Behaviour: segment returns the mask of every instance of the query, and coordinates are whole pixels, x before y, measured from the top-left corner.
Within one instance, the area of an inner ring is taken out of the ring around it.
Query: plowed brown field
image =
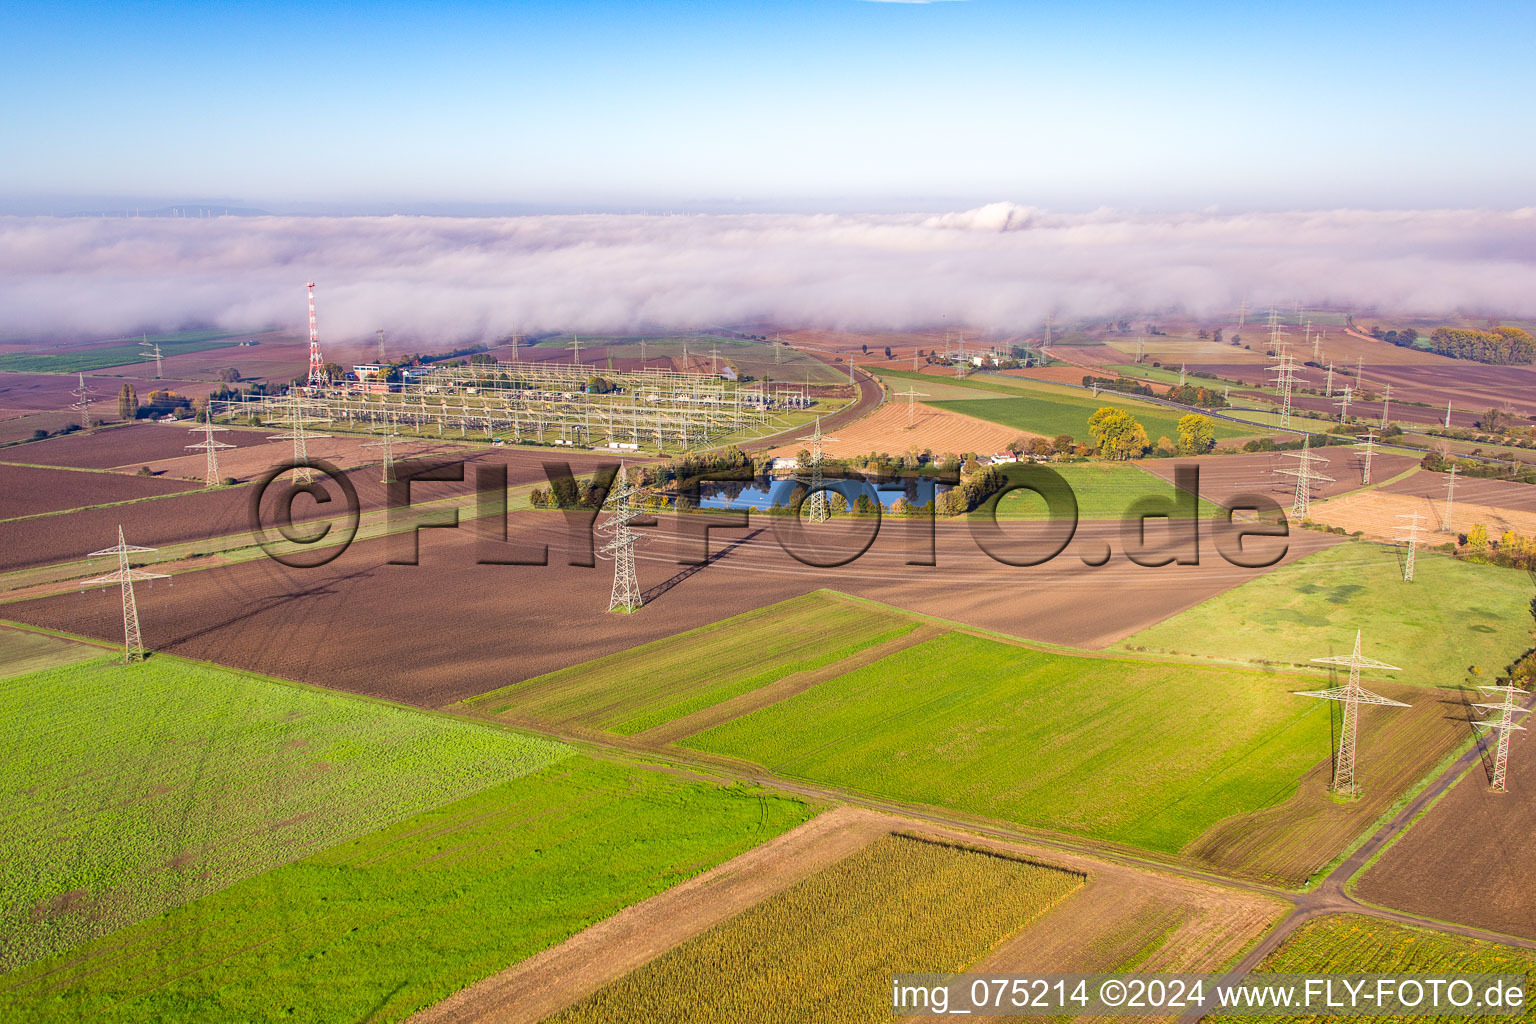
[[[171,494],[191,489],[194,485],[184,481],[110,473],[27,467],[0,464],[0,519],[4,519]]]
[[[830,458],[841,458],[879,453],[900,455],[912,450],[939,453],[969,453],[990,454],[1000,450],[1009,442],[1025,434],[1019,430],[976,418],[917,404],[912,409],[913,426],[909,427],[907,401],[896,397],[870,415],[853,423],[837,427],[837,438],[824,442],[823,451]],[[774,456],[792,456],[807,445],[798,441],[772,450]]]

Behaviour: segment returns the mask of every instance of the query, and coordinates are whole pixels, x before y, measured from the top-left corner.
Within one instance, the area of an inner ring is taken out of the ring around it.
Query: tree
[[[1113,407],[1103,407],[1090,417],[1089,428],[1103,457],[1114,459],[1128,459],[1142,455],[1151,446],[1145,428],[1129,414]]]
[[[1490,408],[1483,414],[1480,424],[1483,430],[1490,432],[1497,432],[1500,428],[1504,414],[1498,408]]]
[[[884,353],[887,360],[893,359],[892,349],[890,346],[884,346]]]
[[[1069,434],[1063,433],[1052,439],[1052,447],[1055,453],[1062,455],[1070,454],[1075,440],[1073,436]]]
[[[1215,446],[1214,424],[1210,418],[1201,414],[1191,413],[1180,418],[1177,425],[1178,439],[1178,450],[1181,454],[1192,455],[1205,453]]]
[[[1042,437],[1034,437],[1029,440],[1027,448],[1028,452],[1031,456],[1040,457],[1048,456],[1052,452],[1053,448],[1052,442]]]
[[[1489,541],[1487,529],[1484,524],[1475,524],[1468,533],[1467,540],[1467,546],[1475,552],[1480,553],[1485,552]]]
[[[227,367],[218,371],[216,375],[216,379],[222,382],[229,383],[237,382],[242,378],[237,368],[231,367]]]
[[[137,416],[138,402],[136,391],[131,384],[125,383],[120,390],[118,397],[118,414],[120,419],[131,420]]]
[[[973,456],[965,461],[962,468],[962,474],[966,476],[972,475],[979,472],[982,468],[978,460]]]
[[[1006,450],[1017,456],[1028,450],[1034,441],[1042,439],[1034,438],[1026,438],[1021,436],[1013,439],[1006,446]]]

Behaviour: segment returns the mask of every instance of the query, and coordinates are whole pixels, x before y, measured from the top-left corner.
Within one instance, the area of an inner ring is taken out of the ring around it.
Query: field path
[[[514,965],[409,1018],[410,1024],[465,1024],[482,1021],[509,1024],[537,1022],[625,975],[658,955],[868,845],[901,823],[884,815],[846,806],[832,809],[793,830],[586,929],[562,943]]]

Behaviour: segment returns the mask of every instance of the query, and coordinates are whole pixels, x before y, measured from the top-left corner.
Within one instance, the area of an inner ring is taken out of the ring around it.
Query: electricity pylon
[[[1311,481],[1332,482],[1333,478],[1317,472],[1312,469],[1313,462],[1327,462],[1326,458],[1309,451],[1310,434],[1305,434],[1303,448],[1298,451],[1280,453],[1285,457],[1299,459],[1297,469],[1280,469],[1279,474],[1293,476],[1296,480],[1295,494],[1291,511],[1293,516],[1304,520],[1310,513]]]
[[[1450,399],[1448,400],[1446,413],[1444,423],[1444,427],[1450,430],[1451,424],[1452,407]]]
[[[326,386],[329,382],[319,344],[314,294],[315,282],[307,282],[309,343],[309,364],[307,386],[318,388]]]
[[[108,584],[116,583],[121,585],[125,642],[124,651],[124,664],[143,660],[144,655],[133,587],[135,581],[169,578],[166,574],[151,573],[131,567],[129,554],[153,552],[155,548],[127,545],[120,524],[118,544],[113,547],[92,552],[88,557],[115,555],[119,561],[117,571],[86,580],[84,585]]]
[[[1341,399],[1335,403],[1341,407],[1340,419],[1340,423],[1344,423],[1347,419],[1347,411],[1352,399],[1352,387],[1349,385],[1345,385],[1342,394]]]
[[[161,379],[163,376],[163,364],[161,348],[158,342],[154,343],[147,342],[147,334],[139,344],[145,351],[146,356],[152,355],[154,359],[156,368],[155,375],[155,379]]]
[[[294,477],[296,481],[306,483],[313,482],[313,473],[307,451],[307,440],[317,438],[327,438],[331,435],[311,433],[306,430],[308,424],[322,421],[319,417],[311,417],[306,414],[302,398],[296,388],[289,393],[291,413],[288,418],[274,421],[279,424],[289,424],[291,428],[287,433],[269,436],[268,440],[291,440],[293,447],[293,457]]]
[[[1136,342],[1136,363],[1140,364],[1144,361],[1145,347],[1145,342],[1143,336],[1138,335]]]
[[[1325,397],[1331,398],[1332,394],[1334,374],[1334,366],[1331,360],[1328,365],[1327,375],[1325,389]]]
[[[609,611],[621,608],[626,611],[634,611],[643,605],[643,596],[639,587],[635,561],[634,547],[645,535],[634,532],[631,523],[645,513],[633,504],[633,497],[637,492],[628,482],[627,466],[621,465],[615,484],[617,489],[607,497],[612,506],[612,514],[598,532],[610,535],[611,539],[597,551],[601,554],[612,557],[615,564]]]
[[[218,485],[220,481],[219,465],[217,451],[224,449],[233,449],[235,445],[218,441],[212,435],[217,431],[222,432],[224,428],[214,426],[211,407],[207,412],[208,419],[205,423],[197,424],[191,428],[194,432],[199,431],[204,432],[205,438],[202,442],[185,446],[189,450],[200,450],[206,452],[205,465],[205,486],[210,487]]]
[[[1525,727],[1516,722],[1515,715],[1528,713],[1531,709],[1522,707],[1515,702],[1515,694],[1525,695],[1523,690],[1513,686],[1484,686],[1478,688],[1487,693],[1503,693],[1503,699],[1498,703],[1474,703],[1474,707],[1487,709],[1498,713],[1498,717],[1483,721],[1473,721],[1473,727],[1498,732],[1499,737],[1497,742],[1491,788],[1500,792],[1505,792],[1509,746],[1512,731],[1526,731]]]
[[[1362,470],[1362,486],[1371,484],[1371,473],[1373,456],[1376,449],[1376,439],[1373,433],[1368,431],[1364,445],[1364,451],[1365,455]]]
[[[806,516],[813,523],[826,522],[830,517],[830,507],[824,487],[823,468],[823,442],[839,440],[834,438],[824,436],[821,431],[820,417],[816,418],[813,435],[797,439],[812,442],[809,484],[808,505]]]
[[[1349,680],[1344,687],[1315,691],[1295,691],[1296,695],[1339,701],[1345,705],[1334,772],[1333,789],[1338,792],[1354,795],[1359,792],[1356,776],[1356,755],[1359,705],[1363,703],[1382,706],[1407,707],[1411,705],[1384,697],[1364,689],[1360,683],[1360,671],[1362,667],[1385,670],[1402,671],[1398,667],[1361,656],[1361,634],[1358,629],[1353,651],[1350,656],[1338,656],[1311,659],[1317,663],[1350,667]]]
[[[1278,371],[1277,377],[1271,379],[1280,392],[1281,404],[1281,427],[1289,429],[1290,425],[1293,387],[1298,383],[1302,383],[1295,373],[1296,366],[1294,358],[1287,353],[1280,355],[1278,364],[1268,369]]]
[[[78,376],[78,387],[72,392],[76,398],[73,407],[80,412],[82,429],[89,429],[91,425],[89,406],[90,400],[94,393],[85,385],[82,372]]]
[[[573,333],[572,349],[573,347],[573,365],[580,365],[580,348],[579,339]],[[684,351],[686,360],[686,344],[685,342]],[[686,369],[686,362],[685,363],[685,371]]]
[[[384,333],[384,329],[377,329],[378,362],[382,368],[386,360],[386,355]],[[514,336],[514,353],[516,349],[516,341]]]
[[[1444,529],[1449,532],[1454,532],[1453,515],[1454,493],[1457,465],[1453,460],[1449,472],[1447,496],[1445,506],[1445,516]]]
[[[395,433],[395,422],[392,415],[385,425],[384,431],[379,440],[375,441],[365,442],[360,446],[366,448],[380,448],[382,452],[382,473],[381,482],[387,484],[396,482],[394,467],[393,442],[399,438]]]
[[[1238,313],[1238,319],[1237,324],[1239,333],[1243,328],[1245,323],[1248,310],[1245,294],[1240,301],[1240,307]]]
[[[1381,418],[1381,427],[1384,431],[1388,424],[1388,417],[1390,405],[1391,387],[1390,383],[1386,383],[1384,391],[1383,407]]]
[[[908,397],[908,430],[914,426],[915,410],[915,397],[927,397],[927,393],[921,393],[909,388],[908,391],[897,393],[897,397]]]
[[[1179,386],[1182,387],[1186,384],[1186,365],[1181,363],[1179,374]]]
[[[1412,582],[1414,578],[1415,564],[1415,554],[1421,517],[1420,513],[1415,512],[1407,514],[1400,514],[1397,518],[1406,522],[1407,537],[1399,536],[1398,540],[1406,543],[1407,548],[1403,572],[1404,582]]]

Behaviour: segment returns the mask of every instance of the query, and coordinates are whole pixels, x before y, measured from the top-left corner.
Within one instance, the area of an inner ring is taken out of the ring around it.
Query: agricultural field
[[[1460,973],[1495,973],[1526,974],[1528,981],[1536,971],[1536,952],[1359,915],[1337,914],[1306,922],[1257,968],[1265,973],[1400,973],[1443,976]],[[1293,1024],[1339,1020],[1338,1016],[1224,1016],[1220,1019],[1255,1024],[1262,1022]],[[1529,1019],[1526,1013],[1510,1015],[1414,1018],[1427,1021],[1455,1019],[1485,1021]]]
[[[1495,740],[1483,738],[1472,766],[1353,884],[1353,893],[1360,899],[1440,920],[1460,923],[1536,940],[1536,891],[1528,882],[1530,871],[1530,837],[1536,833],[1536,803],[1529,798],[1536,789],[1536,746],[1529,732],[1516,732],[1511,735],[1506,793],[1490,789]],[[1478,694],[1472,700],[1495,701],[1499,695]]]
[[[1120,409],[1132,415],[1144,427],[1151,442],[1156,443],[1160,437],[1178,438],[1177,421],[1185,412],[1178,409],[1136,402],[1102,391],[1098,397],[1052,385],[1037,385],[1029,395],[954,403],[953,410],[971,416],[987,419],[1020,431],[1054,437],[1060,434],[1070,434],[1080,443],[1092,441],[1088,426],[1089,419],[1099,408],[1110,407]],[[1217,441],[1262,432],[1215,418],[1214,430]],[[951,409],[951,403],[931,403],[939,409]]]
[[[99,658],[104,654],[103,648],[64,637],[16,627],[0,623],[0,677],[24,675]]]
[[[1128,462],[1055,463],[1049,467],[1067,482],[1077,502],[1079,519],[1120,521],[1130,518],[1133,505],[1145,498],[1166,501],[1174,519],[1185,519],[1192,510],[1198,518],[1207,519],[1224,514],[1217,506],[1202,498],[1197,502],[1190,501],[1162,475],[1152,473],[1146,465]],[[996,502],[996,518],[1031,521],[1049,519],[1044,498],[1031,491],[1016,490],[1006,494]],[[1011,479],[1019,479],[1028,471],[1023,464],[1001,466],[1003,474]]]
[[[971,453],[992,454],[1020,436],[1018,430],[954,411],[937,409],[920,403],[912,411],[912,426],[908,426],[909,411],[905,399],[892,399],[869,415],[837,429],[835,438],[824,442],[823,451],[828,458],[847,458],[879,453],[901,455],[909,451],[931,451],[935,453]],[[803,441],[795,440],[771,451],[771,455],[792,457],[807,446]]]
[[[1488,681],[1532,645],[1531,582],[1523,571],[1473,564],[1421,549],[1417,554],[1414,583],[1403,582],[1397,550],[1368,543],[1344,543],[1275,569],[1119,642],[1120,649],[1261,665],[1308,666],[1310,659],[1349,652],[1356,629],[1363,630],[1366,655],[1404,668],[1401,672],[1381,672],[1377,676],[1423,686],[1449,686]]]
[[[14,465],[0,462],[0,520],[78,508],[121,503],[174,494],[192,489],[196,486],[186,481],[144,476]]]
[[[798,801],[763,791],[573,755],[521,778],[495,780],[480,791],[357,838],[336,837],[328,849],[239,882],[160,916],[12,973],[0,982],[0,1017],[175,1024],[250,1024],[290,1020],[395,1022],[582,929],[802,823],[813,809]]]
[[[1272,498],[1288,513],[1295,491],[1295,478],[1281,474],[1279,470],[1296,468],[1299,460],[1279,452],[1256,452],[1184,458],[1138,460],[1135,464],[1148,472],[1171,481],[1178,467],[1193,466],[1200,470],[1200,495],[1225,508],[1236,499],[1256,494]],[[1316,472],[1333,478],[1331,482],[1317,482],[1312,485],[1312,501],[1360,489],[1361,485],[1361,454],[1352,447],[1329,447],[1311,450],[1324,461],[1312,463]],[[1377,484],[1416,467],[1418,459],[1379,451],[1372,459],[1373,478]]]
[[[717,622],[667,639],[501,689],[463,702],[469,712],[565,726],[574,724],[631,736],[750,692],[790,675],[823,667],[910,632],[918,625],[914,619],[819,591]]]
[[[190,429],[190,423],[169,424],[145,422],[80,432],[0,449],[0,460],[19,464],[52,466],[77,469],[100,469],[123,468],[132,473],[143,465],[187,456],[187,445],[201,441],[201,436]],[[219,440],[239,447],[266,444],[271,430],[231,430],[216,435]]]
[[[1358,532],[1370,539],[1395,543],[1405,535],[1408,520],[1401,517],[1419,516],[1418,544],[1431,545],[1452,542],[1478,524],[1484,525],[1492,539],[1496,539],[1507,529],[1528,537],[1536,534],[1536,511],[1489,505],[1477,502],[1475,494],[1457,495],[1448,515],[1442,482],[1438,498],[1402,493],[1384,487],[1341,496],[1311,507],[1310,517],[1313,521],[1353,533]],[[1517,488],[1531,485],[1509,484]]]
[[[13,970],[111,930],[148,918],[272,868],[554,762],[571,752],[560,744],[158,654],[133,666],[106,657],[8,679],[0,690],[0,784],[6,830],[0,844],[0,887],[8,896],[0,916],[0,969]]]
[[[952,632],[680,741],[687,748],[756,763],[781,775],[1174,854],[1224,818],[1284,801],[1331,749],[1328,708],[1293,696],[1294,680],[1256,672],[1065,656]]]
[[[164,358],[214,349],[234,347],[240,339],[249,338],[250,334],[237,334],[221,330],[192,330],[140,338],[129,338],[78,346],[67,351],[0,354],[0,371],[34,373],[76,373],[126,365],[143,363],[145,350],[139,345],[143,339],[158,343]]]
[[[952,972],[961,970],[1081,885],[1081,876],[992,853],[898,834],[889,835],[655,959],[549,1020],[554,1024],[667,1020],[677,1022],[729,1020],[741,1024],[795,1020],[882,1021],[891,1019],[889,977],[893,964],[912,971]]]

